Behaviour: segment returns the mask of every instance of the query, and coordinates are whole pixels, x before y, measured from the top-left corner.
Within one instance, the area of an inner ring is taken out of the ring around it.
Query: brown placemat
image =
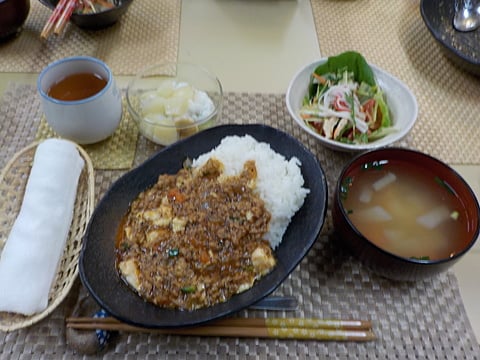
[[[35,86],[31,85],[22,85],[11,83],[7,88],[1,105],[0,112],[4,117],[2,125],[2,131],[8,132],[11,127],[18,126],[22,126],[20,136],[24,139],[43,140],[47,138],[58,136],[48,124],[42,112],[40,99]],[[122,119],[118,128],[113,135],[105,140],[95,144],[85,145],[83,147],[89,155],[91,159],[95,169],[111,170],[118,169],[130,169],[134,160],[138,136],[137,126],[128,111],[125,100],[123,100],[123,110]],[[28,111],[22,111],[25,107]]]
[[[419,105],[419,113],[418,120],[411,133],[412,144],[419,149],[452,164],[480,164],[480,158],[480,79],[463,71],[446,58],[440,47],[429,32],[421,17],[418,0],[394,0],[382,1],[360,0],[349,1],[341,0],[311,0],[312,7],[320,49],[322,56],[332,56],[347,50],[356,50],[363,54],[368,61],[384,69],[405,82],[415,95]]]
[[[293,295],[298,298],[300,305],[298,310],[292,313],[280,312],[273,315],[264,311],[243,310],[237,316],[261,317],[280,316],[371,319],[378,340],[370,343],[301,341],[293,340],[186,337],[120,333],[103,352],[103,358],[151,358],[194,359],[236,358],[249,359],[306,359],[310,358],[373,359],[477,359],[480,355],[480,348],[476,340],[463,305],[456,277],[452,270],[427,280],[414,283],[395,282],[381,278],[371,273],[337,246],[329,234],[332,229],[330,210],[321,236],[299,266],[276,291],[277,295]],[[221,123],[264,123],[288,132],[303,142],[319,159],[326,175],[330,193],[342,166],[352,155],[335,152],[323,147],[293,123],[284,104],[283,95],[267,94],[226,93]],[[64,304],[46,320],[27,329],[9,333],[0,333],[0,358],[80,359],[85,358],[66,343],[64,318],[70,314],[79,294],[84,295],[86,290],[78,285]],[[97,200],[111,185],[124,171],[96,171]],[[137,146],[136,165],[161,148],[140,137]],[[21,146],[19,134],[7,140],[0,135],[0,165],[11,147]],[[18,126],[16,132],[24,128]]]
[[[0,43],[0,72],[39,72],[49,63],[60,58],[77,55],[86,55],[96,57],[106,62],[116,75],[129,75],[136,74],[140,69],[153,63],[166,62],[177,61],[181,8],[181,0],[135,0],[117,23],[110,27],[99,31],[91,31],[83,30],[70,23],[60,37],[50,36],[47,41],[42,41],[40,34],[51,12],[37,0],[31,0],[31,9],[22,32],[15,38],[5,43]]]

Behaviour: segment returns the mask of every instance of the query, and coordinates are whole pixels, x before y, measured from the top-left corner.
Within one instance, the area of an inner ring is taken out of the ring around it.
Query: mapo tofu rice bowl
[[[119,274],[132,290],[145,300],[163,308],[193,310],[210,306],[227,301],[232,297],[251,288],[257,280],[269,273],[276,265],[275,252],[293,216],[302,206],[309,191],[304,185],[300,161],[295,157],[288,159],[272,150],[269,144],[257,141],[249,135],[225,137],[216,148],[193,159],[176,174],[161,174],[155,184],[138,195],[131,205],[118,230],[116,245],[116,265]]]

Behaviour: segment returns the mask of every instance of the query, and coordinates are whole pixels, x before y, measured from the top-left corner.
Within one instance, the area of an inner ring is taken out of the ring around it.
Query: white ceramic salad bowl
[[[377,83],[383,91],[389,108],[393,126],[393,131],[381,138],[371,142],[363,144],[354,144],[346,143],[326,138],[308,126],[299,114],[304,99],[307,94],[311,75],[318,66],[326,62],[328,58],[323,58],[305,66],[294,76],[290,83],[286,93],[286,104],[289,112],[292,117],[301,128],[319,140],[325,146],[335,150],[350,152],[358,152],[365,151],[387,146],[403,138],[412,128],[417,118],[418,111],[418,107],[416,99],[414,95],[404,83],[395,77],[374,65],[369,64],[375,76]]]

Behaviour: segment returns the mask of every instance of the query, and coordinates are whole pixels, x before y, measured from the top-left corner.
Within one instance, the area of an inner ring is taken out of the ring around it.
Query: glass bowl
[[[223,99],[222,85],[217,77],[202,66],[186,63],[166,63],[151,66],[143,70],[129,83],[126,96],[128,109],[132,117],[138,126],[140,133],[148,139],[158,144],[166,146],[215,125],[221,110]]]

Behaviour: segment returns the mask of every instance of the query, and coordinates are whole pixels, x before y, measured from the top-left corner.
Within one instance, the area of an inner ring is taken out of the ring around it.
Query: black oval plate
[[[438,42],[444,51],[445,56],[465,70],[477,75],[480,75],[480,29],[469,32],[460,32],[455,30],[453,26],[453,20],[455,9],[455,0],[421,0],[420,9],[423,20],[432,35]]]
[[[273,292],[294,269],[307,253],[317,239],[324,222],[327,205],[327,186],[324,173],[316,157],[297,140],[291,136],[274,128],[262,125],[225,125],[211,128],[165,148],[141,165],[123,176],[115,182],[98,204],[87,227],[79,264],[79,271],[82,282],[102,308],[120,320],[138,326],[153,328],[164,328],[196,325],[234,313],[253,304]],[[177,173],[186,158],[194,158],[213,149],[225,136],[251,134],[257,141],[269,143],[272,149],[289,159],[295,155],[301,162],[301,168],[306,187],[311,189],[301,209],[296,213],[275,253],[278,262],[273,271],[259,281],[250,289],[233,297],[229,301],[214,306],[193,311],[183,311],[160,308],[143,300],[122,281],[115,268],[115,238],[121,219],[127,211],[130,203],[142,191],[153,185],[157,180],[159,173]]]

